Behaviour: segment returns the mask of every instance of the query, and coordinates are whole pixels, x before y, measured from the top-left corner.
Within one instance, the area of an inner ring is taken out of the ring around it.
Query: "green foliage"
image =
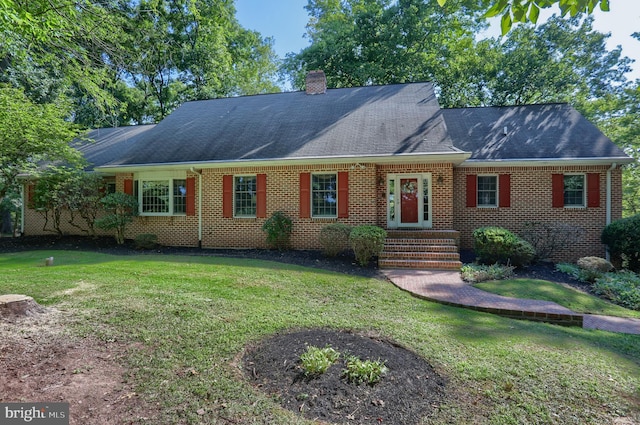
[[[124,244],[125,240],[125,233],[127,225],[133,222],[134,217],[138,215],[138,203],[135,197],[121,192],[117,192],[106,195],[101,201],[104,208],[107,212],[107,215],[95,221],[95,225],[99,228],[107,230],[115,230],[115,237],[118,244]]]
[[[379,359],[375,361],[367,360],[362,360],[354,356],[350,356],[347,360],[346,367],[343,371],[343,374],[349,382],[357,384],[364,383],[372,385],[380,381],[382,377],[388,370],[384,362]]]
[[[536,253],[535,260],[541,260],[550,258],[555,254],[581,240],[585,232],[583,228],[567,223],[525,222],[519,233],[521,237],[532,245]]]
[[[311,377],[320,375],[326,372],[329,367],[339,360],[340,354],[336,350],[329,346],[322,348],[314,346],[309,346],[305,352],[300,356],[301,366],[305,375]]]
[[[382,252],[387,234],[385,230],[379,227],[371,225],[362,225],[354,228],[351,232],[349,238],[349,242],[354,252],[357,262],[362,266],[366,266],[373,257],[377,256]]]
[[[157,248],[158,244],[158,237],[154,234],[145,233],[137,235],[134,239],[134,245],[136,249],[141,250],[149,250]]]
[[[323,254],[329,257],[335,257],[342,251],[349,248],[349,236],[352,230],[351,226],[341,223],[332,223],[322,228],[320,234],[319,238],[322,248]]]
[[[596,280],[593,287],[595,293],[604,297],[619,305],[635,310],[640,310],[640,276],[630,271],[623,271],[615,273],[608,273]]]
[[[531,244],[504,228],[493,226],[489,226],[476,229],[473,233],[474,245],[474,250],[479,262],[485,264],[489,264],[500,263],[513,265],[517,267],[529,264],[535,256],[535,251]]]
[[[463,280],[473,283],[475,283],[492,280],[503,280],[513,277],[514,267],[500,264],[485,265],[473,264],[464,264],[461,269],[461,275]]]
[[[266,240],[268,245],[279,250],[288,249],[290,246],[290,241],[293,225],[292,220],[281,211],[275,211],[265,222],[262,227],[262,230],[266,232],[267,236]]]
[[[601,237],[601,241],[608,246],[610,252],[613,257],[620,257],[623,261],[623,266],[634,272],[640,272],[640,213],[634,216],[617,220],[606,226],[603,231]]]

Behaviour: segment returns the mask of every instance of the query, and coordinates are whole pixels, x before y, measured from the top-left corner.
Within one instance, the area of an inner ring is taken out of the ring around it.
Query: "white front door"
[[[431,173],[425,173],[423,174],[391,174],[387,176],[387,212],[388,216],[387,223],[388,228],[429,228],[432,226],[431,209]]]

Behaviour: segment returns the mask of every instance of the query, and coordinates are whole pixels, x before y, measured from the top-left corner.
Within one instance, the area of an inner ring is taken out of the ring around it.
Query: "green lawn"
[[[640,311],[631,310],[611,303],[594,296],[582,292],[575,289],[544,280],[526,279],[512,279],[508,280],[482,282],[473,286],[485,291],[504,296],[518,298],[551,301],[570,309],[576,312],[593,314],[635,318],[640,318]]]
[[[127,379],[136,385],[136,392],[147,402],[158,406],[157,416],[139,423],[169,424],[173,423],[312,424],[281,408],[274,398],[261,393],[243,380],[233,362],[245,345],[281,330],[319,326],[375,331],[423,355],[447,381],[447,392],[452,398],[423,424],[611,424],[616,416],[627,416],[640,424],[640,337],[507,319],[416,299],[386,282],[261,261],[206,257],[149,256],[115,256],[80,252],[43,251],[0,255],[0,292],[32,295],[38,302],[74,313],[71,328],[77,335],[96,337],[108,344],[114,340],[130,346],[124,365],[128,370]],[[44,257],[55,256],[55,267],[42,267]],[[183,370],[196,371],[184,377]],[[205,415],[195,413],[204,408]]]

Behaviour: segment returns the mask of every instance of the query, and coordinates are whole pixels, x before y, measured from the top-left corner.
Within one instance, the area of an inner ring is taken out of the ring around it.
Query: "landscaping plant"
[[[635,310],[640,310],[640,276],[630,271],[623,271],[616,273],[608,273],[596,280],[593,287],[595,293],[604,297],[619,305]]]
[[[605,227],[601,236],[601,241],[608,246],[611,254],[614,258],[618,258],[622,260],[622,265],[632,271],[636,272],[640,272],[640,214],[615,221]]]
[[[378,255],[382,252],[387,234],[385,230],[377,226],[369,225],[362,225],[354,228],[351,232],[349,239],[350,244],[354,252],[357,262],[362,266],[366,266],[373,257]]]
[[[267,241],[268,245],[279,250],[289,249],[292,230],[292,220],[281,211],[275,211],[265,222],[262,228],[267,234]]]
[[[329,257],[335,257],[342,251],[349,248],[349,237],[352,230],[351,226],[341,223],[332,223],[322,228],[320,234],[319,239],[322,249],[323,254]]]
[[[493,264],[497,263],[513,265],[517,267],[527,265],[532,261],[535,256],[535,251],[532,245],[505,228],[493,226],[489,226],[476,229],[473,233],[474,249],[480,263],[487,264]]]
[[[118,244],[124,244],[125,240],[125,233],[127,225],[133,221],[134,217],[138,215],[138,203],[135,197],[121,192],[115,192],[107,195],[101,200],[102,204],[108,215],[96,220],[95,225],[99,228],[107,230],[115,230],[115,237]]]
[[[304,372],[305,376],[317,376],[326,372],[328,368],[332,365],[339,359],[340,355],[337,351],[329,346],[325,346],[323,349],[315,346],[309,346],[305,352],[300,356],[301,366]]]
[[[362,360],[355,356],[351,356],[347,359],[346,366],[343,372],[343,374],[349,382],[357,384],[366,383],[372,385],[380,381],[383,374],[388,370],[384,362],[379,359],[375,361],[367,360]]]

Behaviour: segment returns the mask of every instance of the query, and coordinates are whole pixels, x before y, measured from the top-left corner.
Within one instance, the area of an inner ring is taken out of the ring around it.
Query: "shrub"
[[[107,230],[115,230],[115,237],[118,244],[124,244],[125,240],[125,234],[126,226],[133,221],[133,218],[138,215],[138,204],[135,197],[121,192],[118,192],[109,194],[102,198],[101,202],[108,214],[104,217],[99,219],[95,222],[96,227]]]
[[[362,266],[366,266],[372,257],[377,256],[382,252],[387,234],[385,230],[379,227],[371,225],[362,225],[354,228],[351,232],[349,238],[350,244],[354,251],[357,262]]]
[[[366,383],[372,385],[380,381],[382,375],[388,371],[388,369],[384,363],[380,360],[375,361],[367,360],[364,361],[354,356],[352,356],[347,359],[346,365],[346,369],[343,370],[343,374],[349,382],[357,384]]]
[[[593,287],[594,292],[599,295],[604,297],[621,306],[635,310],[640,310],[640,276],[630,271],[624,271],[615,273],[608,273],[596,280]]]
[[[583,238],[585,231],[582,227],[576,226],[569,223],[554,223],[532,222],[525,222],[520,232],[520,236],[532,245],[536,254],[535,259],[539,260],[551,258],[557,252],[563,250],[579,241]]]
[[[141,250],[146,250],[155,249],[158,245],[158,239],[157,235],[153,234],[140,234],[134,238],[134,245],[136,249]]]
[[[261,228],[267,233],[267,244],[270,246],[279,250],[288,249],[290,245],[290,239],[292,231],[292,220],[280,211],[275,211],[265,222]]]
[[[342,251],[349,248],[349,236],[352,230],[352,227],[342,223],[334,223],[326,226],[321,230],[319,238],[323,254],[329,257],[335,257]]]
[[[510,231],[501,227],[491,226],[476,229],[473,233],[474,245],[474,250],[480,263],[489,264],[500,263],[507,264],[511,264],[517,267],[527,265],[533,260],[535,253],[533,246]]]
[[[598,257],[590,256],[592,257],[583,257],[577,260],[577,265],[582,269],[596,271],[603,273],[611,271],[614,267],[610,262],[605,259]]]
[[[640,213],[634,216],[615,221],[605,227],[601,236],[601,241],[608,246],[612,256],[619,258],[623,261],[623,266],[634,272],[640,272],[640,234]]]
[[[316,376],[325,373],[327,369],[339,359],[340,355],[336,350],[329,346],[326,346],[322,349],[315,346],[309,346],[306,351],[300,356],[301,366],[306,376]]]
[[[501,280],[510,278],[513,276],[514,266],[509,266],[497,264],[490,265],[464,264],[461,270],[462,279],[469,282],[476,283],[491,280]]]

